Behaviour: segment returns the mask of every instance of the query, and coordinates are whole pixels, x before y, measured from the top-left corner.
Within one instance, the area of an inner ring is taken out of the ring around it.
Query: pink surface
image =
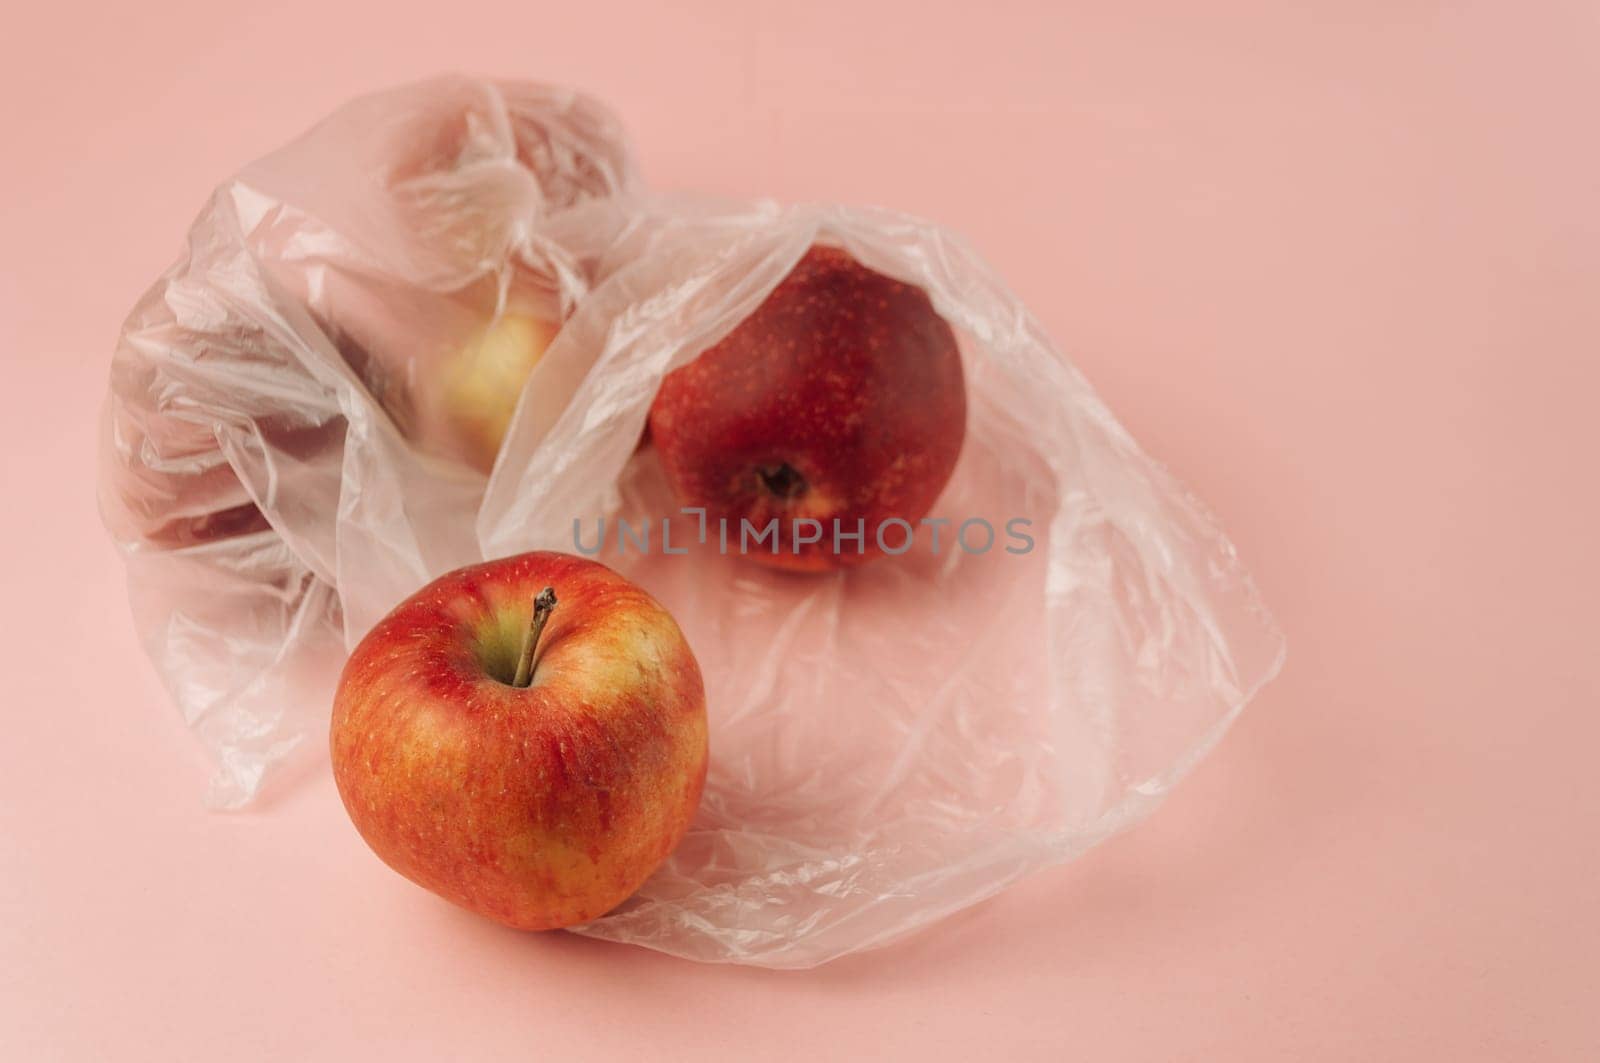
[[[1043,14],[1004,4],[929,21],[923,6],[680,4],[659,11],[450,4],[427,22],[394,23],[396,8],[285,3],[238,15],[204,3],[118,13],[51,5],[16,16],[0,48],[7,166],[0,173],[0,333],[8,374],[0,421],[6,609],[0,616],[7,731],[0,743],[0,1059],[762,1057],[868,1049],[955,1059],[994,1049],[1017,1058],[1593,1058],[1600,1049],[1592,981],[1600,949],[1597,637],[1596,389],[1600,389],[1600,153],[1590,127],[1600,79],[1600,22],[1589,7],[1275,6],[1120,5],[1116,14]],[[204,768],[133,642],[116,560],[92,511],[93,420],[120,315],[177,250],[182,232],[214,181],[357,92],[449,67],[583,84],[619,107],[655,185],[892,204],[964,230],[1012,281],[1140,439],[1219,511],[1290,637],[1290,665],[1165,808],[1143,827],[901,946],[799,975],[705,967],[565,935],[522,937],[452,910],[383,869],[355,837],[324,774],[245,817],[203,812]]]

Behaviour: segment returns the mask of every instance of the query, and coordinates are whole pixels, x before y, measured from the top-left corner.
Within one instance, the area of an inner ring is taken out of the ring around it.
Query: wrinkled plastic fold
[[[248,804],[272,773],[323,757],[331,693],[344,652],[395,604],[429,579],[462,564],[534,548],[571,550],[603,520],[688,529],[641,434],[659,381],[739,325],[815,242],[842,247],[870,268],[922,287],[961,340],[969,407],[966,448],[935,510],[944,549],[919,548],[834,575],[796,578],[705,547],[678,554],[610,547],[603,557],[671,609],[694,647],[707,683],[713,754],[701,810],[685,841],[634,899],[579,932],[703,960],[798,968],[885,943],[988,896],[1033,870],[1062,862],[1149,813],[1283,662],[1283,639],[1215,521],[1165,470],[1145,456],[1003,282],[958,238],[934,225],[888,211],[657,199],[641,189],[619,122],[583,95],[534,85],[442,79],[359,100],[219,188],[191,230],[186,251],[130,315],[115,356],[104,424],[102,510],[125,552],[135,625],[181,713],[218,763],[210,800],[223,808]],[[544,328],[549,344],[501,410],[461,417],[496,392],[492,353]],[[1032,548],[967,550],[953,536],[975,518],[997,528],[1024,519]]]

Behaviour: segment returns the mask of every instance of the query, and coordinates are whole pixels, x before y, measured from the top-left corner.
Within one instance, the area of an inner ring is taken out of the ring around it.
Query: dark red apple
[[[817,571],[857,563],[880,553],[877,533],[883,522],[896,518],[913,525],[929,511],[954,469],[964,439],[966,404],[961,361],[955,336],[923,290],[868,269],[841,249],[814,246],[759,307],[720,342],[665,378],[650,410],[648,429],[668,479],[683,506],[704,507],[709,521],[728,520],[729,543],[738,543],[743,520],[758,532],[778,517],[782,541],[775,555],[767,545],[748,550],[748,557],[781,567]],[[888,528],[884,538],[892,549],[904,541],[905,529]]]
[[[338,790],[358,831],[378,856],[398,872],[452,902],[516,928],[548,929],[595,920],[635,892],[680,841],[698,805],[708,761],[704,686],[696,661],[673,618],[643,590],[602,564],[559,553],[531,553],[457,570],[424,587],[377,624],[351,654],[336,692],[330,749]]]

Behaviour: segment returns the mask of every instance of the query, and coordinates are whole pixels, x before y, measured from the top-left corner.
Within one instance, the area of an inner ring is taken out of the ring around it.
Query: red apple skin
[[[703,680],[696,660],[673,618],[643,590],[601,564],[569,555],[541,551],[460,569],[436,580],[399,605],[360,642],[344,669],[335,699],[330,742],[335,779],[346,809],[363,839],[391,868],[449,901],[512,927],[545,930],[594,920],[633,894],[680,841],[698,805],[707,769],[707,729]],[[532,682],[525,689],[509,686],[536,595],[548,585],[559,599],[540,638]]]
[[[965,434],[966,400],[958,342],[923,290],[869,270],[841,249],[814,246],[760,306],[720,342],[665,378],[650,411],[648,429],[669,482],[683,506],[705,507],[708,520],[727,519],[730,542],[737,542],[742,519],[760,529],[777,516],[783,538],[779,553],[752,545],[746,556],[777,567],[818,572],[855,564],[879,555],[875,532],[883,521],[897,517],[913,525],[929,511],[955,467]],[[792,520],[817,519],[823,528],[822,542],[795,547]],[[845,533],[866,529],[863,552],[850,539],[834,552],[834,520]],[[904,530],[890,529],[885,540],[898,546]]]

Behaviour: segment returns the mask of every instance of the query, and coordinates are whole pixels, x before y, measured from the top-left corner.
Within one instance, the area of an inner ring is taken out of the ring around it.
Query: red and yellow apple
[[[954,469],[964,439],[966,407],[962,365],[955,335],[921,289],[868,269],[841,249],[814,246],[758,308],[717,344],[666,376],[652,405],[647,426],[667,478],[683,506],[703,507],[712,523],[722,518],[736,536],[743,520],[759,531],[777,517],[781,539],[779,551],[753,550],[748,556],[780,567],[817,571],[858,563],[879,554],[877,532],[883,522],[897,518],[913,525],[929,511]],[[792,531],[800,520],[814,520],[823,530],[817,542],[806,542]],[[842,538],[864,530],[862,540]]]
[[[330,744],[337,789],[360,835],[384,862],[414,882],[465,908],[514,927],[546,930],[594,920],[633,894],[683,837],[699,801],[708,761],[704,684],[694,656],[672,616],[638,586],[599,563],[560,553],[536,552],[460,569],[424,587],[378,623],[354,650],[342,674],[334,705]]]

